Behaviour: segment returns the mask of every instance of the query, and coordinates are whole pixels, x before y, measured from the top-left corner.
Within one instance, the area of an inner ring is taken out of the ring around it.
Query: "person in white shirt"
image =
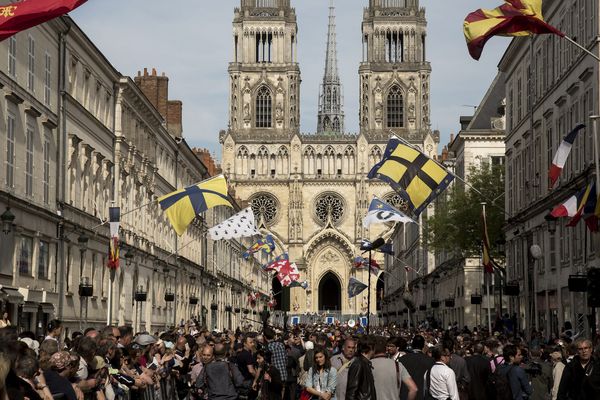
[[[440,400],[459,400],[459,395],[456,382],[456,376],[452,369],[447,366],[448,362],[450,361],[451,355],[450,351],[437,346],[432,349],[432,355],[435,361],[434,366],[425,374],[424,381],[425,391],[429,393],[433,398]]]

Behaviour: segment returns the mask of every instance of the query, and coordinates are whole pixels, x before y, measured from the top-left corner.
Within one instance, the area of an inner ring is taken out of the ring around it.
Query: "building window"
[[[403,103],[403,98],[402,93],[399,87],[395,85],[390,90],[388,94],[387,103],[387,128],[400,128],[404,126]]]
[[[269,194],[264,193],[256,196],[251,200],[251,207],[256,218],[258,224],[271,225],[275,222],[279,205],[277,199],[273,196]]]
[[[33,190],[34,150],[34,128],[32,123],[28,120],[26,130],[26,172],[25,170],[26,185],[25,189],[26,195],[31,196],[33,195]]]
[[[15,77],[16,77],[16,63],[17,47],[17,43],[16,36],[12,35],[9,39],[8,52],[8,72],[10,76]]]
[[[35,78],[35,41],[32,36],[28,36],[28,76],[27,87],[30,91],[34,92]]]
[[[50,192],[49,188],[50,176],[50,160],[51,134],[49,130],[46,130],[44,137],[43,154],[43,199],[45,204],[49,204]]]
[[[329,222],[336,224],[342,220],[344,213],[344,203],[341,197],[335,193],[325,193],[315,200],[315,213],[318,221],[324,224]]]
[[[44,102],[47,106],[51,104],[51,57],[47,52],[45,55],[45,60],[44,83]]]
[[[49,249],[49,243],[45,241],[40,241],[39,247],[38,258],[38,278],[42,279],[46,279],[48,277],[49,257],[50,252]]]
[[[15,116],[12,112],[8,112],[7,121],[7,132],[6,155],[6,185],[9,189],[14,187],[14,173],[15,151],[15,126],[16,120]]]
[[[31,270],[31,265],[33,249],[33,238],[24,236],[21,239],[21,243],[19,256],[18,261],[18,270],[21,275],[29,275]]]
[[[259,90],[256,97],[256,128],[268,128],[272,127],[272,99],[270,91],[267,87],[263,86]]]
[[[274,49],[273,42],[273,33],[258,33],[255,38],[256,40],[256,61],[259,63],[271,63]]]

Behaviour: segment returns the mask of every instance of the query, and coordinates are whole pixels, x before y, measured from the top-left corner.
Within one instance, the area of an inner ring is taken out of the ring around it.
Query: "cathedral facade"
[[[360,126],[358,134],[345,131],[342,89],[337,63],[334,6],[330,5],[325,72],[320,90],[319,110],[315,110],[317,133],[304,135],[300,130],[300,64],[297,58],[298,22],[290,0],[241,0],[240,8],[235,8],[233,26],[233,59],[229,66],[230,86],[229,129],[221,133],[222,167],[238,196],[253,208],[262,231],[272,233],[278,245],[277,254],[287,252],[309,284],[309,289],[295,288],[281,300],[292,314],[322,312],[349,317],[367,312],[367,291],[353,299],[348,299],[347,288],[351,276],[367,284],[369,277],[365,270],[356,270],[353,265],[354,258],[360,254],[361,239],[377,239],[391,227],[374,224],[369,231],[363,228],[362,220],[374,195],[402,208],[402,201],[386,183],[367,180],[366,175],[376,162],[380,161],[389,137],[395,135],[403,138],[433,157],[438,153],[439,133],[431,131],[429,91],[431,67],[426,57],[426,18],[418,0],[370,0],[363,12],[362,39],[363,59],[358,68],[360,84]],[[376,312],[377,282],[372,278],[371,313]],[[381,255],[377,252],[377,259],[383,264]]]

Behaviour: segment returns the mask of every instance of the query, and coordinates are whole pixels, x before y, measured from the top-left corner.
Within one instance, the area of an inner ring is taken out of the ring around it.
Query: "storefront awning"
[[[39,304],[38,303],[26,301],[24,305],[23,303],[22,310],[25,313],[37,313]]]
[[[6,287],[2,287],[1,292],[4,299],[11,303],[18,304],[22,304],[24,301],[24,296],[16,289]]]
[[[40,303],[43,313],[54,314],[55,310],[54,305],[51,303]]]

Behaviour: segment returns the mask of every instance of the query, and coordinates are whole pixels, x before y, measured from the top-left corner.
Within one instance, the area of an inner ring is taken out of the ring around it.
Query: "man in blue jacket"
[[[499,374],[506,376],[510,386],[512,394],[512,398],[515,400],[526,400],[532,395],[533,391],[526,373],[524,369],[520,367],[523,358],[520,349],[513,345],[506,345],[503,350],[503,356],[505,363],[497,367]]]

